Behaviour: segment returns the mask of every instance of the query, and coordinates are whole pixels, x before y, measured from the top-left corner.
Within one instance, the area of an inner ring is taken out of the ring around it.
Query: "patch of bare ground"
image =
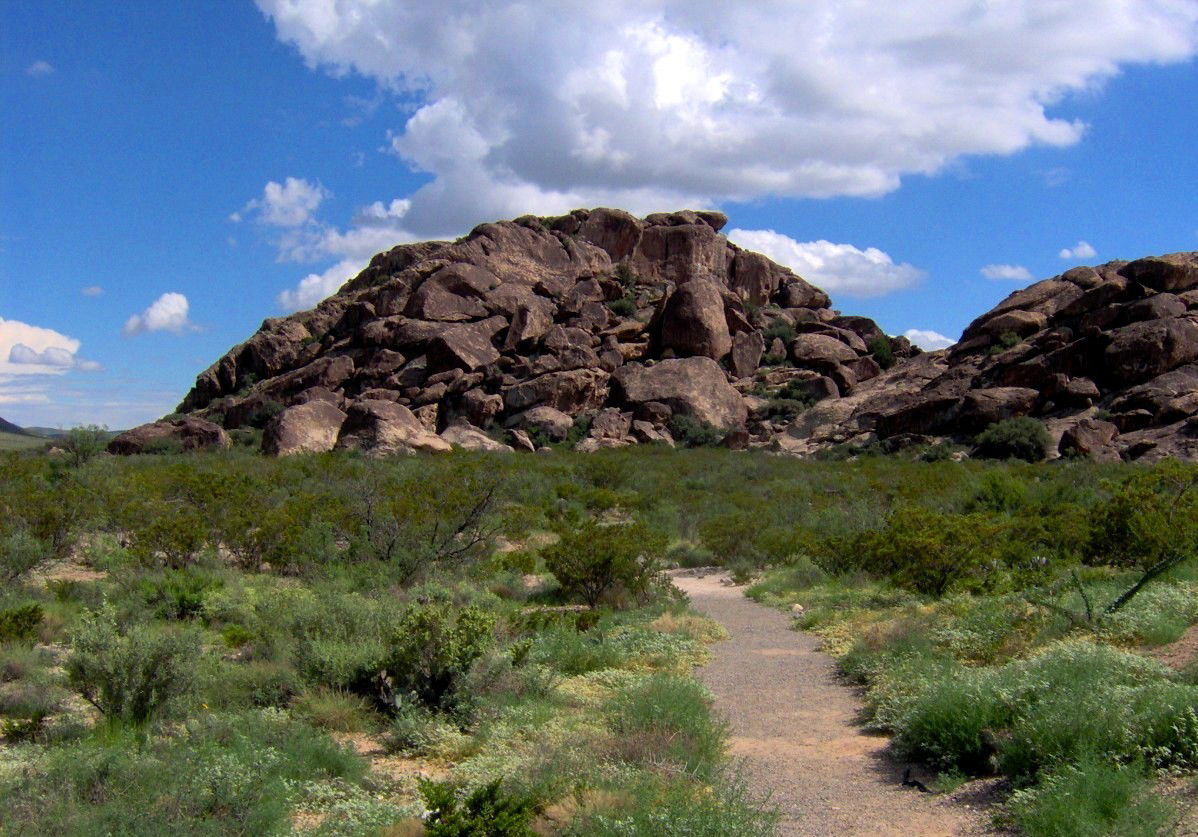
[[[1181,637],[1174,642],[1148,650],[1148,654],[1154,658],[1179,671],[1198,661],[1198,624],[1189,627]]]
[[[1000,780],[972,781],[947,794],[923,793],[900,784],[907,765],[896,762],[888,749],[888,737],[866,734],[858,723],[863,707],[858,691],[842,682],[832,658],[818,651],[817,638],[791,629],[791,620],[784,614],[752,602],[722,576],[677,575],[674,580],[699,611],[725,625],[731,638],[712,647],[713,659],[698,675],[715,695],[716,706],[732,724],[731,754],[742,759],[751,785],[760,793],[768,793],[782,813],[781,835],[921,835],[925,837],[996,834],[989,810],[999,789]],[[916,767],[913,777],[930,782]]]

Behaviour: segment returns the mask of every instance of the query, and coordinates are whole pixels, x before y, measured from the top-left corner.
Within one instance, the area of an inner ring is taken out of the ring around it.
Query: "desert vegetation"
[[[166,833],[470,834],[479,821],[503,822],[506,834],[770,834],[769,805],[751,795],[723,754],[727,731],[692,672],[721,628],[693,613],[660,575],[662,567],[726,564],[761,602],[803,609],[796,626],[817,631],[848,677],[865,686],[870,725],[890,733],[900,756],[940,772],[942,787],[980,776],[1005,777],[1000,817],[1027,834],[1157,833],[1181,813],[1158,789],[1198,767],[1198,688],[1194,666],[1172,669],[1151,657],[1198,622],[1198,568],[1190,561],[1198,536],[1198,469],[1175,463],[1136,467],[1064,460],[1050,465],[841,452],[848,460],[807,461],[722,450],[643,447],[581,455],[562,450],[534,457],[476,453],[374,460],[351,452],[270,460],[239,449],[216,453],[70,459],[12,452],[0,460],[0,570],[7,582],[0,597],[0,784],[5,832]]]

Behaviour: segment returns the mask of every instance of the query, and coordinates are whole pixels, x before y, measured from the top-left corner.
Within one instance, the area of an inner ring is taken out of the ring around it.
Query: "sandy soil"
[[[729,586],[720,575],[701,577],[675,576],[674,583],[689,595],[696,609],[726,626],[732,638],[712,647],[713,659],[698,675],[716,696],[716,706],[732,723],[732,756],[743,757],[749,780],[758,792],[768,792],[782,813],[781,835],[918,835],[922,837],[992,834],[986,809],[995,782],[972,782],[950,795],[926,794],[900,785],[905,765],[896,763],[887,752],[887,738],[863,733],[858,723],[863,706],[856,690],[840,681],[831,658],[817,651],[818,639],[790,628],[790,617],[744,598],[743,589]],[[917,768],[912,777],[929,781]]]

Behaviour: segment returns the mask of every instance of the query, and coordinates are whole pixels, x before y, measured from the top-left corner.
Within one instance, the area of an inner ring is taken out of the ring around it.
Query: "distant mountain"
[[[9,433],[17,435],[35,435],[28,432],[19,426],[0,418],[0,432]]]
[[[61,428],[55,428],[35,426],[23,428],[23,433],[48,439],[58,439],[66,437],[69,431]]]

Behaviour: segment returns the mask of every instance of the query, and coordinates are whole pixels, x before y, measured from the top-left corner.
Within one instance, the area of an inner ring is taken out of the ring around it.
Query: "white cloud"
[[[25,71],[25,74],[32,77],[44,77],[55,73],[55,67],[45,60],[37,60],[28,66]]]
[[[949,347],[955,343],[953,339],[932,330],[908,329],[903,335],[913,344],[924,350],[933,351]]]
[[[839,244],[826,241],[800,242],[772,230],[751,230],[733,229],[728,234],[729,239],[740,246],[762,253],[779,263],[789,267],[805,279],[829,293],[860,297],[878,296],[914,286],[925,276],[925,272],[907,263],[895,264],[887,253],[872,247],[862,250],[850,244]]]
[[[189,302],[183,294],[172,292],[163,294],[141,313],[132,315],[128,319],[122,329],[122,335],[131,336],[150,332],[167,331],[178,334],[195,328],[188,319],[189,311]]]
[[[41,375],[60,375],[70,370],[94,371],[100,368],[96,362],[79,359],[77,353],[81,345],[80,341],[51,329],[27,324],[19,321],[0,318],[0,391],[12,395],[12,390],[4,382],[14,380],[16,376]]]
[[[1000,264],[988,264],[981,268],[980,272],[983,277],[993,280],[1015,281],[1028,282],[1034,278],[1030,271],[1022,265]]]
[[[367,261],[351,259],[341,261],[322,273],[312,273],[302,279],[294,289],[283,290],[276,299],[280,307],[289,312],[313,307],[322,300],[336,292],[346,281],[354,276],[366,266]]]
[[[88,286],[81,289],[80,294],[87,297],[97,297],[103,294],[103,288],[99,286]]]
[[[404,228],[419,237],[462,232],[481,220],[605,203],[640,211],[776,196],[878,195],[893,190],[907,173],[935,174],[967,155],[1011,154],[1033,146],[1069,146],[1082,136],[1086,126],[1051,113],[1052,107],[1073,92],[1091,91],[1126,65],[1187,60],[1198,50],[1198,5],[1190,0],[1109,0],[1097,3],[1045,3],[1041,0],[982,3],[971,0],[918,0],[902,5],[817,0],[740,4],[732,14],[725,5],[684,0],[627,0],[571,5],[568,14],[554,3],[372,0],[257,0],[283,41],[294,44],[310,66],[371,77],[415,105],[392,134],[391,148],[411,167],[432,174],[430,182],[412,194]]]
[[[1074,247],[1061,249],[1058,255],[1062,259],[1090,259],[1097,256],[1097,252],[1093,246],[1084,240],[1078,242]]]
[[[255,214],[262,223],[272,226],[288,228],[299,227],[311,221],[314,212],[329,194],[320,184],[288,176],[282,184],[271,180],[265,185],[262,197],[251,200],[239,211],[228,216],[231,221],[240,222],[246,214]]]

